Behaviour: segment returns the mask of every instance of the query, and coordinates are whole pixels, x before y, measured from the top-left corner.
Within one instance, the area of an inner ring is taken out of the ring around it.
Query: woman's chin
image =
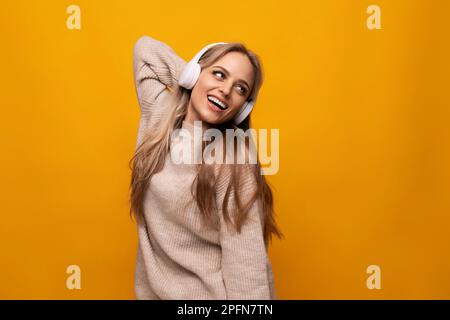
[[[219,124],[223,122],[223,116],[217,114],[212,111],[208,110],[205,110],[207,111],[203,113],[201,117],[200,117],[202,121],[211,124]]]

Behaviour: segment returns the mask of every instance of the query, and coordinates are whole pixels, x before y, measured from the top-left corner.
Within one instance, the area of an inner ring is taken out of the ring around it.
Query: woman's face
[[[210,66],[206,68],[202,69],[198,81],[192,90],[187,112],[186,119],[191,122],[198,120],[206,122],[206,126],[223,123],[231,119],[240,109],[248,98],[253,85],[254,78],[253,71],[253,67],[247,56],[239,52],[229,52]]]

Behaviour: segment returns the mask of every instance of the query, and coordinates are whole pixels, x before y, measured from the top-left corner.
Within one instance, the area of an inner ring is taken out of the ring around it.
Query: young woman
[[[214,127],[224,133],[226,129],[239,129],[246,130],[250,128],[250,117],[236,121],[244,103],[256,98],[262,83],[262,72],[259,58],[240,43],[216,44],[205,51],[198,62],[201,71],[192,88],[188,89],[180,85],[179,81],[186,64],[168,45],[145,35],[135,43],[133,64],[136,90],[141,113],[135,154],[130,161],[132,172],[130,191],[131,211],[137,221],[139,240],[137,255],[135,279],[135,293],[137,299],[276,299],[272,269],[267,253],[267,248],[273,234],[283,237],[274,220],[272,192],[260,170],[260,164],[216,163],[187,163],[175,164],[170,155],[175,130],[182,129],[194,134],[196,121],[201,121],[201,132]],[[180,143],[195,145],[196,141],[183,139]]]

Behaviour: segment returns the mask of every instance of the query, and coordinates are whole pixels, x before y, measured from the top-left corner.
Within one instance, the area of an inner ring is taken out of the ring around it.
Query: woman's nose
[[[228,97],[230,93],[231,89],[231,85],[226,83],[221,86],[220,91],[224,96]]]

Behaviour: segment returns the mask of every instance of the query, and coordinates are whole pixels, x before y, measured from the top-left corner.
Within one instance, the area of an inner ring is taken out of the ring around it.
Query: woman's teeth
[[[216,105],[221,109],[224,110],[228,108],[228,106],[219,100],[214,97],[208,95],[207,97],[209,101],[210,101]]]

